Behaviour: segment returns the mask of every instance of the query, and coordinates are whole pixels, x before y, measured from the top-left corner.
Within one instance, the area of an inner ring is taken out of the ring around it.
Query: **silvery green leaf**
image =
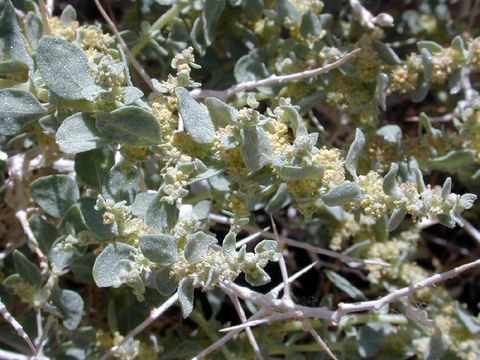
[[[82,214],[78,203],[73,205],[64,213],[58,226],[58,229],[62,232],[73,235],[77,234],[82,231],[89,230],[86,224]]]
[[[445,226],[449,228],[454,228],[456,224],[456,220],[454,216],[450,212],[446,214],[441,214],[437,215],[437,217],[440,223]]]
[[[379,136],[382,137],[385,142],[392,144],[399,145],[401,144],[402,136],[402,132],[401,128],[397,125],[387,125],[382,127],[375,133]]]
[[[215,133],[215,129],[213,124],[205,107],[196,102],[190,95],[190,94],[185,88],[177,88],[175,92],[178,102],[179,112],[186,130],[195,142],[201,144],[209,144],[213,143]]]
[[[256,49],[243,56],[239,58],[235,65],[234,70],[234,76],[238,84],[239,83],[264,79],[270,75],[268,68],[266,67],[267,55],[265,51],[258,49]],[[273,95],[273,89],[270,87],[262,87],[258,90],[267,95]]]
[[[425,191],[426,187],[421,170],[418,168],[414,168],[412,169],[415,175],[415,179],[418,192],[421,193],[424,191]]]
[[[394,194],[397,187],[396,177],[398,172],[398,166],[396,163],[392,163],[388,172],[384,177],[383,184],[383,188],[384,192],[388,195],[392,195]]]
[[[160,190],[153,199],[147,209],[146,221],[149,227],[153,230],[156,235],[169,232],[172,229],[176,222],[178,217],[178,210],[176,204],[170,204],[160,200],[164,195]]]
[[[432,41],[428,41],[422,40],[416,43],[418,50],[421,51],[422,49],[426,49],[427,50],[433,54],[439,52],[443,50],[443,47],[437,43]]]
[[[345,163],[345,167],[350,174],[351,174],[353,178],[357,178],[357,169],[358,161],[360,157],[362,151],[365,145],[365,138],[363,133],[358,127],[356,130],[355,138],[350,147],[347,155]]]
[[[328,270],[324,270],[324,272],[330,281],[337,287],[349,295],[352,299],[360,299],[364,300],[366,299],[362,292],[357,288],[353,285],[346,279],[340,275],[332,271]]]
[[[178,284],[173,281],[170,276],[170,268],[165,267],[158,270],[154,271],[154,278],[156,287],[160,294],[164,296],[168,296],[174,292],[177,288]]]
[[[473,316],[465,309],[461,305],[457,303],[456,306],[456,312],[460,320],[465,326],[471,334],[475,335],[479,333],[480,333],[480,323],[476,320],[474,316]]]
[[[32,11],[29,11],[26,16],[24,22],[25,32],[25,36],[32,49],[37,50],[38,42],[41,38],[43,34],[43,26],[40,17]]]
[[[425,79],[428,82],[432,79],[433,71],[434,67],[431,53],[425,48],[422,48],[421,51],[422,61],[423,67],[423,71]]]
[[[450,94],[454,95],[460,92],[462,88],[462,80],[464,76],[464,72],[463,68],[460,68],[455,71],[451,74],[450,75],[448,79],[448,83],[450,90]]]
[[[13,135],[20,131],[24,127],[30,123],[38,119],[45,113],[45,109],[41,105],[37,99],[30,93],[26,91],[18,89],[2,89],[0,92],[0,134],[7,135]]]
[[[324,203],[328,206],[339,206],[351,203],[357,201],[361,198],[361,194],[360,187],[356,184],[352,182],[347,181],[332,188],[328,193],[323,196]]]
[[[236,109],[213,97],[207,97],[204,102],[207,108],[211,118],[215,127],[224,127],[228,125],[232,125],[236,123],[238,112]]]
[[[258,244],[256,245],[254,250],[256,255],[257,254],[267,253],[268,257],[268,260],[275,262],[279,261],[281,257],[281,253],[277,251],[277,247],[278,245],[277,241],[273,240],[263,240]]]
[[[149,260],[156,263],[164,266],[168,266],[179,260],[178,259],[178,254],[177,250],[176,241],[174,237],[169,235],[161,234],[163,235],[147,235],[140,237],[140,248],[144,256]]]
[[[462,195],[461,195],[460,199],[459,204],[463,209],[468,209],[472,208],[473,204],[476,200],[478,195],[470,193],[466,193]]]
[[[80,100],[84,99],[83,91],[84,89],[95,85],[93,78],[90,73],[90,66],[88,60],[81,49],[65,40],[49,36],[45,36],[39,41],[36,58],[38,67],[43,80],[51,92],[61,98],[69,100]]]
[[[404,209],[395,209],[392,213],[388,221],[388,231],[390,232],[396,229],[400,224],[403,220],[407,214],[407,211]]]
[[[157,120],[152,113],[142,108],[135,106],[126,106],[109,113],[101,113],[97,116],[96,125],[100,132],[110,139],[123,145],[123,143],[135,146],[152,146],[162,144],[162,138],[160,126]]]
[[[206,46],[210,46],[214,38],[215,30],[225,7],[225,0],[206,0],[204,6],[202,13],[203,23],[203,27],[204,39]]]
[[[375,356],[381,350],[385,343],[385,338],[384,333],[379,329],[378,331],[369,325],[361,326],[358,335],[358,351],[362,358],[370,358]]]
[[[460,148],[449,152],[445,155],[429,160],[428,164],[430,168],[446,171],[454,171],[459,169],[459,168],[467,166],[471,164],[475,161],[475,155],[473,151],[468,149]]]
[[[309,179],[320,179],[323,175],[324,167],[320,165],[304,166],[298,166],[284,165],[278,169],[278,174],[283,180],[287,181],[291,181]]]
[[[186,318],[189,316],[193,309],[194,295],[193,279],[189,277],[182,279],[179,284],[178,289],[178,296],[182,309],[183,317]]]
[[[144,94],[141,90],[136,87],[132,86],[128,86],[123,90],[125,91],[124,100],[125,105],[129,105],[140,99],[144,96]]]
[[[96,199],[91,197],[80,198],[79,202],[80,210],[86,225],[92,231],[101,239],[104,240],[113,238],[117,234],[113,227],[113,224],[105,224],[103,221],[103,216],[106,210],[96,210],[95,207],[96,203]]]
[[[87,113],[77,113],[65,119],[60,126],[55,135],[56,141],[63,153],[78,153],[100,148],[110,143],[111,142],[102,136],[96,127],[94,118]]]
[[[236,237],[235,233],[231,232],[229,232],[225,237],[222,243],[222,250],[224,255],[229,263],[230,263],[234,262],[237,258],[237,254],[235,250],[236,241]]]
[[[73,330],[77,328],[81,321],[83,313],[84,306],[84,302],[81,296],[77,293],[75,291],[56,288],[52,293],[52,297],[51,298],[53,305],[57,307],[60,311],[63,325],[69,330]]]
[[[7,59],[21,62],[26,64],[32,71],[33,63],[32,59],[30,56],[24,41],[24,37],[19,26],[16,13],[11,0],[6,0],[3,4],[3,13],[0,18],[0,59]]]
[[[145,220],[147,215],[147,211],[148,207],[156,196],[156,192],[144,192],[136,194],[135,200],[131,206],[130,209],[133,215],[137,217]]]
[[[29,220],[29,224],[31,228],[33,233],[39,244],[39,246],[43,253],[48,254],[53,243],[59,236],[57,228],[53,223],[49,221],[45,215],[33,215]]]
[[[257,286],[261,286],[266,284],[270,282],[271,280],[270,276],[269,275],[263,268],[258,265],[260,264],[256,264],[256,267],[254,271],[249,272],[245,274],[245,279],[250,285]]]
[[[15,267],[15,271],[19,274],[23,281],[24,281],[33,287],[38,289],[41,285],[41,274],[40,269],[29,260],[24,254],[17,250],[13,251],[13,262]]]
[[[440,334],[434,334],[430,339],[428,348],[423,357],[424,360],[433,360],[442,359],[447,351],[450,345],[450,340],[447,334],[438,333]]]
[[[415,90],[412,92],[411,96],[411,100],[414,102],[419,102],[423,101],[426,97],[428,93],[429,89],[429,82],[426,78],[424,74],[420,75],[422,76],[419,76]]]
[[[187,240],[184,251],[184,254],[187,261],[193,264],[199,262],[204,258],[208,251],[211,245],[218,243],[215,237],[207,235],[203,232],[195,232],[197,233],[187,235]]]
[[[373,48],[376,50],[380,57],[386,64],[391,65],[399,65],[403,62],[401,60],[392,48],[382,42],[376,40],[373,44]]]
[[[272,198],[270,199],[265,207],[265,210],[270,213],[274,213],[278,211],[282,208],[286,206],[290,201],[290,199],[288,193],[288,188],[287,184],[283,183],[281,184],[280,184],[276,192]]]
[[[125,201],[129,204],[133,203],[136,194],[138,190],[140,177],[140,169],[135,165],[130,164],[124,161],[120,161],[111,168],[104,180],[102,187],[102,195],[107,199],[113,200],[115,202]]]
[[[75,159],[75,171],[79,179],[84,183],[93,189],[100,190],[104,179],[114,164],[114,155],[112,149],[105,147],[76,154]]]
[[[79,191],[76,183],[73,179],[66,175],[49,175],[38,179],[31,183],[30,188],[30,192],[34,201],[46,212],[50,215],[56,217],[62,217],[67,211],[79,198]]]
[[[451,177],[448,177],[445,181],[442,187],[441,195],[443,200],[447,199],[448,195],[451,193],[451,189],[452,185]]]
[[[272,155],[272,151],[268,136],[262,128],[258,126],[254,126],[246,129],[242,129],[241,133],[242,137],[242,142],[241,149],[244,161],[251,173],[259,170],[265,166],[271,163]]]
[[[376,92],[378,97],[379,103],[380,108],[384,111],[386,111],[386,97],[387,99],[386,93],[388,88],[389,80],[388,75],[381,73],[380,72],[377,78],[377,83]]]
[[[433,127],[430,118],[423,112],[419,115],[420,121],[426,132],[434,137],[438,138],[438,137],[442,136],[442,132],[440,130]]]
[[[70,5],[67,5],[62,12],[60,18],[61,23],[66,27],[70,26],[71,23],[77,20],[77,15],[76,11],[74,7]]]
[[[9,81],[16,83],[22,83],[28,80],[28,73],[29,69],[28,65],[22,62],[14,60],[8,60],[4,61],[0,61],[0,76],[3,78],[7,77]]]
[[[95,282],[98,287],[117,287],[123,284],[123,280],[120,276],[130,270],[130,262],[134,260],[132,254],[136,251],[133,247],[124,243],[118,243],[109,244],[96,258],[92,271],[93,277]]]
[[[292,3],[288,0],[277,0],[275,1],[276,5],[276,8],[278,16],[278,20],[282,26],[287,18],[290,20],[298,24],[299,24],[301,20],[301,15],[299,12]]]
[[[304,13],[302,17],[300,29],[300,33],[304,39],[320,35],[322,28],[321,23],[317,15],[309,9]]]
[[[208,274],[206,284],[205,282],[205,287],[208,288],[217,282],[222,272],[220,271],[222,270],[217,267],[213,266],[214,267],[211,267]]]
[[[451,47],[459,53],[457,54],[460,54],[462,60],[465,60],[467,56],[467,51],[466,51],[464,42],[461,36],[459,35],[458,35],[454,37],[451,42]]]

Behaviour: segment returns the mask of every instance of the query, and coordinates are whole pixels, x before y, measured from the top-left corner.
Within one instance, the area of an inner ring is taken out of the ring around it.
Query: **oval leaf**
[[[126,106],[109,113],[103,113],[98,116],[96,122],[96,126],[104,135],[112,140],[121,144],[127,144],[135,146],[152,146],[160,144],[162,140],[160,125],[154,115],[142,108],[134,106]]]
[[[77,113],[64,120],[57,131],[56,136],[55,134],[56,141],[60,148],[65,153],[74,153],[72,154],[88,151],[102,147],[110,143],[107,139],[103,138],[95,125],[95,121],[88,113]]]
[[[161,234],[163,235],[152,235],[142,236],[140,239],[140,247],[142,252],[147,259],[158,264],[165,266],[171,265],[178,260],[178,255],[176,243],[175,239],[169,235]]]
[[[209,144],[213,143],[215,134],[215,129],[206,109],[192,98],[187,90],[183,88],[176,88],[175,93],[179,104],[178,108],[186,130],[195,142],[201,144]]]
[[[84,99],[83,90],[89,87],[95,87],[93,78],[90,74],[90,66],[88,60],[80,48],[62,39],[54,37],[46,36],[39,41],[36,58],[38,67],[43,80],[51,92],[61,98],[69,100],[80,100]]]
[[[360,189],[358,185],[352,182],[345,182],[336,186],[329,191],[323,198],[324,203],[328,206],[339,206],[347,204],[356,201],[360,199],[361,193]]]
[[[30,191],[34,201],[46,212],[50,215],[56,217],[62,217],[67,211],[79,198],[79,191],[75,181],[67,175],[50,175],[38,179],[33,182],[30,187]]]
[[[98,256],[95,261],[92,271],[94,280],[98,287],[117,287],[124,283],[120,276],[122,272],[129,271],[128,263],[133,260],[132,255],[131,255],[135,250],[132,246],[122,243],[115,243],[107,246]]]
[[[26,91],[17,89],[4,89],[0,91],[0,134],[7,135],[13,135],[15,134],[28,124],[40,118],[45,113],[44,109],[39,102],[33,95]]]

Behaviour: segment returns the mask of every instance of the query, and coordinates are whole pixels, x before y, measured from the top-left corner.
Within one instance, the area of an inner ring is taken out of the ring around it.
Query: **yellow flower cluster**
[[[345,172],[344,163],[345,161],[341,151],[336,148],[332,148],[322,147],[317,154],[312,155],[312,163],[322,165],[324,166],[324,172],[322,180],[322,185],[328,189],[337,185],[345,181]]]
[[[383,190],[383,179],[376,171],[371,171],[364,175],[358,176],[358,185],[360,186],[362,195],[359,204],[365,214],[370,215],[376,219],[379,218],[387,212],[387,203],[389,199],[388,195]]]

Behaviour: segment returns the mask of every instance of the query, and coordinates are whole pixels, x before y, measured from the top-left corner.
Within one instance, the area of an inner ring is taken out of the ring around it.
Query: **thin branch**
[[[0,300],[0,314],[5,320],[7,322],[11,325],[19,337],[21,337],[26,343],[33,354],[35,354],[36,350],[34,345],[32,341],[21,325],[18,322],[10,313],[4,304]]]
[[[192,360],[199,360],[203,358],[223,345],[233,338],[244,329],[240,329],[238,330],[229,332],[229,333],[219,339],[203,350],[198,354],[194,357],[193,356]],[[248,317],[247,321],[258,319],[266,314],[266,311],[261,310],[249,318]]]
[[[55,317],[51,314],[50,314],[47,319],[46,323],[42,331],[42,335],[37,345],[36,355],[41,355],[43,350],[43,346],[45,345],[47,338],[47,336],[51,327],[54,322]]]
[[[464,228],[467,233],[480,244],[480,231],[475,228],[471,223],[462,217],[461,220],[464,224]]]
[[[256,355],[257,359],[262,360],[264,359],[258,344],[250,327],[247,327],[246,330],[247,336],[252,347]],[[241,321],[243,322],[247,322],[247,319],[244,311],[237,296],[233,294],[229,294],[229,296],[232,301]]]
[[[309,331],[312,336],[320,346],[331,359],[336,360],[338,360],[337,359],[330,349],[328,347],[324,341],[321,338],[317,332],[313,327],[310,321],[306,319],[303,322],[305,328]]]
[[[208,96],[214,96],[221,100],[225,101],[237,93],[246,91],[262,87],[268,87],[292,81],[296,81],[317,76],[330,71],[339,67],[360,51],[362,49],[355,49],[337,60],[322,67],[314,69],[280,76],[272,75],[264,79],[248,81],[237,84],[223,91],[211,90],[205,90],[197,89],[190,92],[191,96],[195,98],[204,98]]]
[[[279,260],[279,264],[283,281],[284,285],[284,298],[288,301],[293,301],[291,300],[291,296],[290,287],[288,281],[288,274],[285,259],[281,253],[281,256]],[[273,232],[278,245],[279,249],[280,252],[284,252],[283,251],[282,241],[280,239],[275,222],[271,214],[270,215],[270,219],[272,226]]]
[[[141,323],[127,334],[119,343],[114,346],[105,354],[104,354],[100,360],[105,360],[109,358],[114,353],[119,350],[119,348],[132,338],[139,334],[159,317],[172,306],[177,302],[178,298],[178,294],[177,292],[169,298],[160,306],[152,310],[149,316]]]
[[[30,357],[25,355],[16,353],[9,351],[0,349],[0,359],[17,360],[27,360],[31,359]]]
[[[290,284],[304,274],[310,270],[318,264],[318,262],[313,262],[313,263],[300,270],[291,276],[287,279],[287,283]],[[284,288],[285,284],[286,283],[282,282],[271,290],[270,291],[269,293],[276,298],[277,298],[280,291]]]
[[[134,68],[140,76],[146,83],[154,93],[157,93],[156,89],[154,88],[150,78],[142,66],[136,59],[126,44],[115,25],[105,10],[102,6],[99,0],[94,0],[97,7],[102,16],[107,23],[120,44],[128,59]]]
[[[365,311],[373,309],[378,310],[387,304],[395,301],[402,297],[407,296],[416,291],[424,288],[433,286],[438,283],[443,282],[475,267],[480,266],[480,259],[475,261],[465,264],[443,273],[432,275],[434,276],[429,277],[415,283],[410,286],[396,290],[385,296],[377,300],[354,303],[348,304],[340,303],[338,309],[334,314],[332,319],[336,322],[344,315],[349,313]]]

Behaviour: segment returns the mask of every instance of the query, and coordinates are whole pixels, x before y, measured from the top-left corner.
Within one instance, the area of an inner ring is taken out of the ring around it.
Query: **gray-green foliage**
[[[0,313],[10,310],[45,358],[99,359],[116,344],[115,356],[127,359],[190,359],[223,336],[217,331],[254,316],[261,321],[207,357],[250,359],[254,356],[252,334],[264,358],[311,359],[324,356],[312,335],[317,333],[339,359],[375,358],[472,359],[480,353],[478,317],[456,299],[459,293],[472,307],[477,299],[460,288],[465,278],[452,285],[451,295],[441,286],[423,289],[368,313],[364,312],[374,300],[436,272],[442,272],[466,260],[465,249],[477,250],[466,234],[475,235],[480,154],[480,101],[475,74],[480,67],[480,43],[474,10],[461,2],[427,1],[372,4],[363,2],[264,0],[136,1],[112,12],[128,49],[98,24],[90,25],[78,21],[90,16],[67,5],[59,17],[48,17],[41,2],[0,0],[0,217]],[[17,332],[5,325],[0,332],[0,353],[28,352],[15,322],[3,316]],[[283,290],[277,286],[319,256],[322,261]],[[360,302],[361,313],[334,312]],[[441,227],[465,226],[465,231],[451,230],[443,240]],[[155,320],[150,328],[142,324],[152,307]],[[337,66],[330,65],[355,49],[361,49]],[[423,310],[412,308],[413,300],[426,304]],[[301,73],[330,66],[315,75]],[[395,15],[369,13],[373,8]]]

